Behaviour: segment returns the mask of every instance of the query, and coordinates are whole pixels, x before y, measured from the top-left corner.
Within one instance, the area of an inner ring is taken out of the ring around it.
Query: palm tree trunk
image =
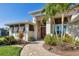
[[[64,28],[64,14],[62,14],[61,24],[62,22],[61,27],[61,31],[62,29],[61,34],[61,41],[63,44],[63,37],[64,31],[63,33],[64,29],[63,26]]]
[[[57,42],[59,40],[58,37],[57,32],[55,30],[55,19],[53,18],[54,27],[53,27],[56,34]]]

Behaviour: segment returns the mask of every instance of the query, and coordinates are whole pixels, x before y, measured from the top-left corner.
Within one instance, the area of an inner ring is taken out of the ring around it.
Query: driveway
[[[32,42],[29,44],[24,46],[23,50],[22,50],[20,55],[23,56],[57,56],[57,55],[48,51],[44,49],[42,45],[43,45],[44,42],[42,41],[34,41],[36,42]]]

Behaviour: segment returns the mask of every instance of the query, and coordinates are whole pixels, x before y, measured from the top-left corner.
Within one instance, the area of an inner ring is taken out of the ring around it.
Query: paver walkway
[[[19,55],[24,56],[57,56],[57,55],[48,51],[44,49],[42,45],[44,42],[42,41],[37,41],[33,42],[25,46],[21,52],[21,54]]]

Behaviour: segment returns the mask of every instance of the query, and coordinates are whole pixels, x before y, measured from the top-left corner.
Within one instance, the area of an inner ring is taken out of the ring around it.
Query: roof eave
[[[24,23],[14,23],[4,24],[7,26],[15,25],[24,24],[29,24],[36,25],[32,22],[26,22]]]
[[[29,12],[30,15],[32,15],[40,13],[43,9],[38,9],[40,10],[37,10]]]

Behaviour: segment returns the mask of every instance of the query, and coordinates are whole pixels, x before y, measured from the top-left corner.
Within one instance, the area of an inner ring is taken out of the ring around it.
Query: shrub
[[[0,35],[0,40],[4,40],[5,38],[5,36],[3,36],[1,37]]]
[[[65,42],[73,44],[75,43],[75,39],[71,36],[70,36],[67,34],[66,34],[63,40]]]
[[[44,39],[45,43],[51,45],[52,37],[50,35],[46,35]]]
[[[29,37],[28,41],[35,41],[34,37]]]
[[[0,40],[0,45],[3,45],[4,44],[2,40]]]
[[[3,43],[8,45],[15,44],[16,43],[16,39],[12,36],[6,36],[4,40],[3,39]]]
[[[52,38],[51,45],[57,45],[58,43],[58,41],[56,35],[53,35]]]
[[[55,35],[51,36],[52,35],[46,35],[44,39],[45,43],[45,44],[52,45],[57,45],[57,40]]]
[[[1,45],[5,44],[3,42],[5,38],[4,36],[0,36],[0,45]]]
[[[79,40],[75,40],[75,45],[78,45],[79,47]]]

